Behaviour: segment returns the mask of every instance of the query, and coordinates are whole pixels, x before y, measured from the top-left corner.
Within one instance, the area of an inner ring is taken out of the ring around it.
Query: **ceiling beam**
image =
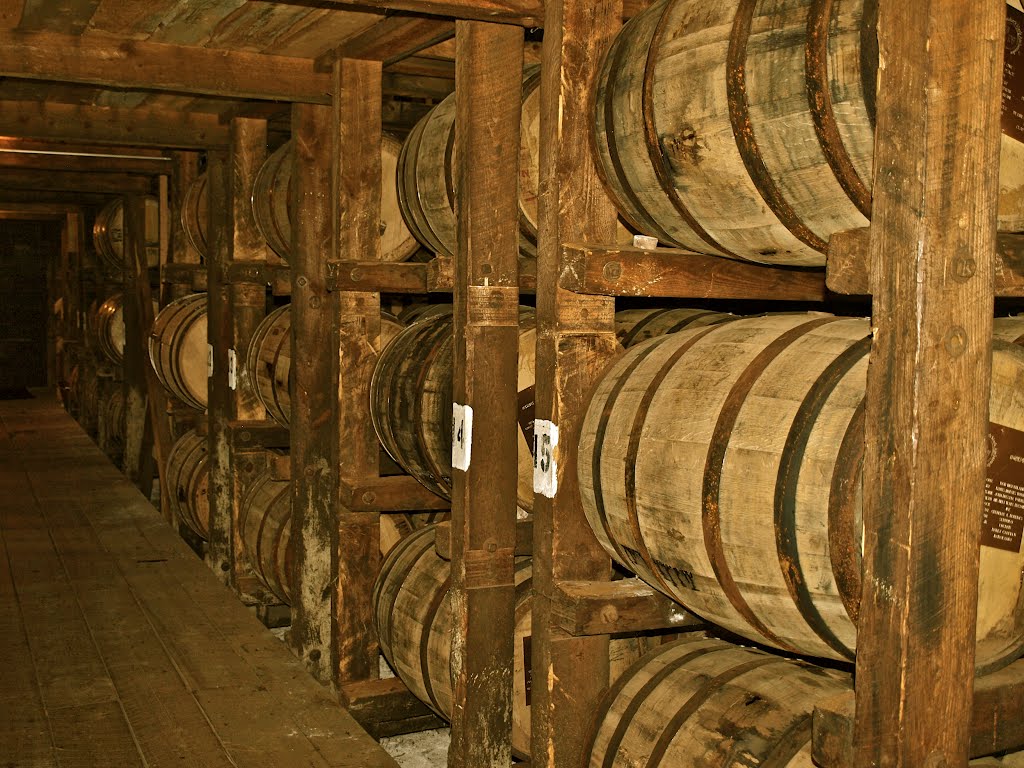
[[[116,146],[76,143],[57,141],[44,141],[0,136],[0,150],[22,150],[28,152],[60,152],[72,154],[92,154],[96,153],[109,154],[129,155],[134,157],[159,158],[166,156],[162,150],[149,147],[127,146]]]
[[[381,61],[386,67],[432,46],[453,38],[455,33],[454,21],[448,19],[402,16],[389,16],[344,41],[336,48],[317,58],[316,64],[318,71],[329,71],[334,61],[345,58]]]
[[[66,192],[31,190],[5,189],[0,185],[0,206],[28,203],[63,204],[78,206],[99,206],[108,203],[115,195],[109,194],[86,192]]]
[[[147,194],[153,191],[152,178],[131,174],[118,174],[108,173],[100,174],[63,171],[47,171],[0,169],[0,188],[11,190],[19,189],[43,191],[104,193],[115,194]]]
[[[148,146],[190,149],[225,147],[229,144],[228,128],[220,124],[216,114],[190,113],[148,108],[125,109],[28,101],[0,101],[0,136],[40,140],[65,141],[99,144]]]
[[[172,164],[169,159],[138,157],[133,158],[119,157],[107,157],[100,155],[85,155],[58,153],[42,153],[19,151],[10,151],[0,148],[0,169],[12,169],[46,171],[62,171],[154,175],[171,174]]]
[[[330,75],[315,72],[313,59],[280,56],[240,51],[129,40],[97,35],[78,36],[44,32],[0,31],[0,76],[73,83],[137,90],[153,90],[233,98],[330,104]]]

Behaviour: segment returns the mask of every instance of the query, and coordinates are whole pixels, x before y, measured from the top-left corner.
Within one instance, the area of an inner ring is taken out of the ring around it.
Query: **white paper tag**
[[[547,420],[534,420],[534,491],[549,498],[554,498],[557,491],[557,465],[555,449],[558,444],[558,426]]]
[[[237,386],[237,362],[236,353],[233,348],[229,348],[228,353],[228,385],[231,390],[236,390]]]
[[[633,247],[648,250],[657,249],[659,242],[658,238],[644,235],[634,235],[633,240]]]
[[[454,470],[468,471],[471,460],[473,412],[472,406],[453,403],[452,440],[452,464]]]
[[[208,372],[208,378],[212,378],[214,371],[214,354],[213,345],[208,343],[208,364],[207,368]]]
[[[1024,12],[1024,7],[1020,0],[1007,0],[1008,5],[1015,8],[1020,11]]]

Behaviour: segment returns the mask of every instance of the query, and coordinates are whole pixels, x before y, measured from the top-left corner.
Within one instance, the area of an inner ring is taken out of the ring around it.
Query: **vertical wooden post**
[[[521,28],[477,22],[456,21],[456,76],[457,238],[455,280],[453,403],[472,412],[472,419],[456,414],[456,423],[461,426],[467,466],[452,469],[451,576],[453,699],[453,736],[448,765],[456,768],[510,765],[513,691],[514,564],[517,488],[518,413],[517,390],[519,318],[518,263],[518,183],[524,37]]]
[[[169,262],[176,264],[200,264],[200,255],[190,244],[185,234],[181,220],[181,213],[186,192],[198,175],[198,156],[196,152],[172,152],[172,171],[169,202],[170,213],[169,222]],[[178,298],[191,292],[187,286],[164,284],[164,293],[161,298],[161,305],[174,298]]]
[[[337,467],[333,466],[335,427],[331,420],[337,395],[331,381],[332,355],[324,354],[332,340],[326,285],[325,256],[332,244],[331,181],[335,141],[332,134],[333,108],[297,103],[292,110],[292,132],[294,151],[292,210],[294,214],[292,238],[292,364],[293,386],[291,425],[292,537],[295,547],[291,642],[297,654],[320,681],[329,682],[333,675],[331,643],[334,593],[332,555],[337,545]]]
[[[229,157],[230,261],[266,261],[267,246],[255,223],[250,197],[255,177],[266,157],[267,127],[265,120],[236,118],[231,121]],[[255,420],[264,419],[266,414],[251,384],[247,369],[247,352],[250,340],[266,313],[266,287],[260,284],[240,283],[228,286],[231,344],[228,355],[233,357],[235,374],[233,382],[229,380],[229,399],[227,414],[229,419]],[[231,585],[249,602],[260,589],[247,558],[240,555],[244,550],[239,522],[244,486],[239,480],[237,462],[232,446],[229,442],[226,446],[227,463],[231,470]]]
[[[603,53],[621,22],[621,1],[602,0],[589,4],[552,0],[545,4],[545,34],[542,50],[542,64],[538,278],[537,418],[557,425],[559,439],[552,456],[556,466],[557,490],[551,499],[538,493],[535,503],[532,710],[532,758],[534,767],[565,768],[579,766],[593,706],[608,682],[608,636],[573,638],[552,626],[551,597],[555,583],[562,580],[600,580],[610,578],[610,561],[591,532],[578,499],[575,451],[588,389],[618,347],[614,333],[614,299],[570,294],[557,286],[563,263],[561,244],[567,241],[613,242],[616,217],[600,181],[590,153],[591,91]]]
[[[232,340],[232,323],[227,270],[232,247],[231,216],[231,171],[227,154],[222,151],[210,151],[207,163],[209,222],[207,263],[208,287],[207,297],[208,342],[212,350],[213,369],[208,382],[209,497],[210,515],[207,561],[217,577],[226,583],[230,582],[233,558],[232,541],[233,482],[230,455],[228,424],[230,420],[232,394],[228,381],[229,352]]]
[[[375,679],[379,671],[379,647],[373,627],[372,587],[380,566],[379,512],[353,512],[340,505],[340,482],[356,484],[379,475],[379,444],[369,416],[370,382],[380,347],[380,294],[374,293],[334,292],[331,297],[332,343],[331,381],[337,382],[333,402],[336,433],[332,435],[338,484],[331,490],[338,513],[337,581],[335,599],[335,673],[339,682]],[[334,152],[334,202],[331,228],[337,244],[332,258],[359,260],[380,259],[381,159],[381,62],[343,59],[334,65],[334,134],[340,151]]]
[[[931,0],[910,4],[888,0],[880,4],[879,32],[880,68],[871,243],[874,341],[868,375],[864,488],[865,542],[863,592],[859,622],[855,745],[856,765],[938,768],[966,765],[972,697],[980,526],[984,490],[988,418],[1001,76],[1005,4],[1000,0],[966,4],[951,0]]]
[[[152,462],[152,432],[148,420],[147,378],[146,371],[148,364],[146,349],[148,331],[152,324],[152,311],[145,312],[150,299],[149,279],[145,249],[145,199],[140,195],[127,195],[123,200],[124,307],[125,335],[124,362],[124,382],[126,427],[122,465],[125,474],[147,494],[146,489],[151,488],[153,467]]]

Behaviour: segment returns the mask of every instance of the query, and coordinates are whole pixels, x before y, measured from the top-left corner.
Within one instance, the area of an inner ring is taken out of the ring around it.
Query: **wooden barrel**
[[[628,348],[648,339],[689,328],[712,325],[737,319],[735,315],[708,310],[687,308],[649,308],[621,310],[615,313],[616,337],[623,346]]]
[[[254,332],[247,353],[247,369],[253,390],[271,418],[287,427],[290,423],[291,352],[290,305],[283,305],[267,315]],[[386,346],[403,327],[391,314],[381,312],[381,347]]]
[[[242,543],[254,573],[273,595],[284,604],[290,605],[292,596],[294,549],[291,543],[291,485],[289,480],[275,478],[269,468],[255,479],[243,496],[239,519]],[[436,514],[412,514],[389,513],[380,515],[380,550],[386,556],[400,541],[428,522],[436,520]]]
[[[444,498],[450,498],[451,492],[453,333],[453,318],[450,305],[446,313],[416,322],[401,331],[380,355],[371,381],[371,416],[381,444],[398,464],[426,487]],[[529,512],[533,507],[533,435],[534,373],[536,334],[535,317],[532,308],[521,307],[520,314],[518,389],[519,394],[518,483],[517,497],[519,505]]]
[[[168,304],[155,318],[149,341],[149,352],[152,365],[162,385],[172,394],[186,404],[199,410],[205,410],[207,406],[208,359],[207,324],[207,298],[205,293],[198,293],[176,299]]]
[[[293,160],[292,145],[290,140],[269,155],[256,176],[252,196],[254,218],[258,228],[272,249],[283,259],[287,260],[290,254],[291,246],[293,212],[291,211],[290,190]],[[396,171],[401,144],[391,136],[383,135],[382,141],[381,165],[382,169],[381,230],[381,259],[387,261],[405,261],[420,247],[410,232],[401,215],[396,187]]]
[[[686,249],[766,263],[823,266],[826,243],[833,232],[868,225],[874,134],[873,105],[878,56],[873,18],[877,16],[877,0],[783,0],[766,4],[743,0],[659,0],[624,26],[606,55],[599,78],[594,107],[597,162],[617,209],[639,230]],[[1024,227],[1024,145],[1002,136],[999,212],[1000,229],[1015,231]]]
[[[119,271],[125,267],[123,242],[124,236],[124,226],[123,222],[124,212],[122,199],[117,197],[98,212],[93,225],[93,241],[95,249],[105,263],[110,269]],[[159,265],[159,203],[155,197],[147,196],[145,200],[145,245],[147,264],[151,267]]]
[[[776,768],[811,768],[811,721],[814,705],[853,689],[850,675],[732,644],[696,633],[652,650],[617,679],[599,704],[587,754],[589,768],[743,768],[747,766],[772,766]]]
[[[450,579],[450,562],[439,557],[435,550],[436,526],[427,526],[408,537],[384,559],[373,593],[374,618],[382,652],[396,673],[412,692],[442,717],[450,720],[452,709],[452,687],[450,657],[452,625],[449,595]],[[531,665],[528,656],[531,633],[531,604],[532,574],[530,558],[517,558],[515,569],[515,608],[513,732],[512,739],[513,750],[521,756],[529,755]],[[655,644],[649,637],[634,637],[613,640],[610,647],[613,679]]]
[[[209,539],[208,462],[207,458],[208,446],[206,437],[200,435],[194,428],[184,434],[172,447],[166,461],[166,474],[170,505],[175,514],[200,538]]]
[[[455,177],[456,160],[454,148],[456,104],[454,92],[436,106],[416,124],[403,145],[398,161],[398,198],[402,214],[410,230],[425,247],[441,255],[454,256],[456,239],[455,222]],[[520,254],[534,258],[537,252],[540,124],[540,75],[538,67],[528,68],[524,78],[520,129],[519,208]],[[630,242],[632,235],[624,227],[620,227],[618,242]]]
[[[183,201],[180,215],[182,228],[191,246],[200,254],[206,256],[208,244],[207,238],[208,228],[208,193],[207,174],[203,173],[196,178],[186,191]]]
[[[862,546],[861,487],[866,370],[870,343],[869,320],[817,314],[789,314],[747,318],[659,337],[629,349],[603,375],[587,409],[579,443],[578,476],[585,513],[603,547],[620,563],[697,614],[740,635],[786,651],[841,660],[853,660],[859,602]],[[977,662],[983,671],[1005,663],[1024,649],[1024,597],[1020,582],[1024,554],[992,546],[981,546]],[[993,362],[990,421],[1010,434],[1024,429],[1024,349],[997,340]],[[993,427],[992,439],[1004,440]]]
[[[101,401],[98,406],[99,410],[99,418],[104,424],[108,441],[113,444],[118,445],[123,444],[126,434],[126,420],[125,401],[123,389],[119,386],[113,386],[105,400]]]
[[[125,344],[125,332],[123,298],[123,294],[119,292],[112,295],[98,305],[94,314],[92,323],[96,347],[108,360],[116,365],[121,365],[123,361],[123,352]]]

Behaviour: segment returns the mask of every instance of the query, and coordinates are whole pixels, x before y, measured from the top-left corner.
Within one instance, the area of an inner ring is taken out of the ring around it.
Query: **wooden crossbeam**
[[[195,149],[225,147],[228,142],[228,128],[219,124],[217,115],[146,108],[129,109],[30,101],[0,101],[0,135],[40,140],[69,141],[102,144],[170,147]]]
[[[164,152],[157,148],[132,146],[119,146],[115,147],[82,143],[74,143],[63,141],[54,141],[36,140],[3,136],[0,139],[0,150],[17,150],[27,152],[58,152],[72,154],[98,154],[128,156],[132,159],[141,158],[158,159],[166,156]]]
[[[671,629],[695,628],[704,625],[703,621],[637,578],[614,581],[568,581],[557,583],[553,597],[553,613],[560,628],[573,636],[589,636]]]
[[[318,71],[328,71],[333,63],[342,58],[347,58],[380,61],[386,67],[432,46],[454,37],[455,31],[454,21],[447,19],[401,16],[388,16],[370,27],[357,33],[343,42],[336,48],[318,57],[316,64]]]
[[[8,151],[0,148],[0,169],[8,169],[42,171],[57,171],[101,173],[139,174],[148,175],[169,174],[171,170],[170,158],[160,158],[140,157],[130,158],[89,155],[40,153],[29,151]]]
[[[8,189],[21,189],[46,191],[93,192],[102,192],[116,194],[138,193],[145,194],[152,192],[152,179],[142,176],[117,173],[100,174],[82,173],[71,171],[19,170],[0,166],[0,187]]]
[[[251,52],[118,39],[94,35],[79,36],[42,32],[0,31],[0,76],[78,83],[114,88],[149,89],[225,97],[329,104],[330,98],[330,76],[315,72],[313,60]]]

